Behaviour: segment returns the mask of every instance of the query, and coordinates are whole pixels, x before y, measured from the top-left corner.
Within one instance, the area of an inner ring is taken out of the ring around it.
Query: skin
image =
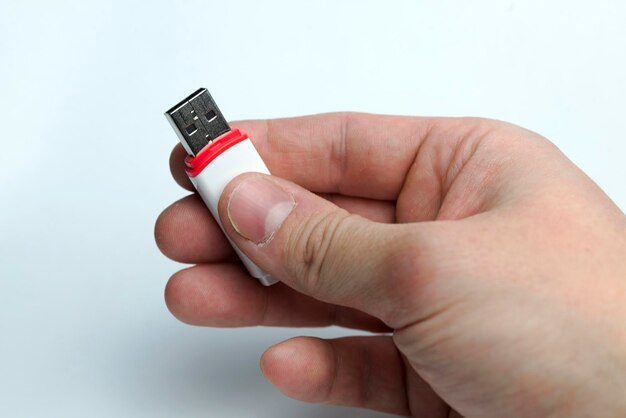
[[[220,201],[220,215],[227,234],[255,263],[282,281],[266,288],[250,278],[200,199],[192,194],[171,205],[159,216],[154,233],[162,253],[178,261],[197,265],[174,274],[167,285],[165,297],[171,313],[186,323],[213,327],[270,326],[339,326],[373,331],[373,335],[327,340],[300,336],[272,346],[262,355],[261,368],[268,380],[288,396],[305,401],[361,407],[414,417],[626,417],[626,218],[610,199],[551,143],[535,133],[497,121],[463,118],[423,118],[340,113],[276,120],[239,122],[232,124],[248,133],[274,177],[250,173],[238,177],[228,185]],[[294,201],[294,207],[272,235],[258,243],[232,224],[234,190],[264,181]],[[183,170],[184,151],[177,145],[170,160],[173,176],[182,187],[193,190]]]

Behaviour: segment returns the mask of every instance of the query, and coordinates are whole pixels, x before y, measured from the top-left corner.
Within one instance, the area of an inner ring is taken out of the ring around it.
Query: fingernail
[[[262,177],[257,176],[249,178],[236,186],[229,197],[228,208],[228,217],[235,230],[243,237],[257,244],[264,244],[270,241],[295,206],[295,201],[293,196],[269,180]]]

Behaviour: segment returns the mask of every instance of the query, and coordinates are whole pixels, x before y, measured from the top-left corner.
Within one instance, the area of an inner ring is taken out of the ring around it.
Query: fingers
[[[155,228],[155,234],[157,245],[164,254],[175,261],[194,264],[216,262],[234,258],[234,252],[217,224],[200,198],[196,195],[190,195],[178,201],[163,211],[157,220]],[[395,216],[395,206],[394,202],[349,197],[345,196],[326,195],[323,197],[351,212],[379,222],[392,223]]]
[[[204,263],[220,261],[233,257],[234,251],[223,235],[221,230],[198,195],[190,195],[174,203],[163,211],[157,220],[155,227],[155,238],[158,248],[168,257],[176,261],[187,263]]]
[[[450,409],[425,381],[402,359],[390,337],[377,336],[373,337],[352,337],[326,340],[310,337],[298,337],[280,343],[268,349],[261,358],[261,368],[267,379],[287,396],[304,401],[367,408],[395,414],[437,418],[449,417]]]
[[[278,178],[259,174],[246,174],[238,177],[226,187],[219,204],[219,212],[226,231],[236,244],[258,265],[291,287],[308,295],[327,302],[352,307],[382,319],[387,323],[402,306],[398,302],[403,297],[408,304],[411,289],[388,278],[393,274],[394,260],[407,254],[413,257],[429,248],[421,242],[427,237],[434,239],[436,231],[431,224],[391,225],[372,222],[348,212],[294,184]]]
[[[180,271],[171,278],[166,288],[165,297],[168,308],[178,319],[189,324],[219,327],[239,327],[260,325],[314,327],[334,325],[378,332],[391,331],[379,320],[352,309],[327,304],[305,296],[282,284],[264,287],[250,277],[240,265],[224,263],[223,264],[201,265]]]
[[[232,127],[239,128],[248,134],[273,175],[285,178],[315,192],[333,193],[387,200],[395,200],[417,151],[429,132],[433,119],[426,118],[348,113],[331,113],[310,116],[282,119],[233,122]],[[184,171],[184,151],[178,145],[173,151],[171,159],[173,176],[185,189],[190,187]]]
[[[380,200],[370,199],[331,194],[320,194],[318,195],[350,213],[358,215],[375,222],[388,223],[395,223],[396,205],[394,201]]]
[[[185,171],[185,167],[184,160],[187,156],[186,152],[179,142],[173,149],[170,155],[169,162],[171,172],[174,179],[179,185],[187,190],[192,191],[194,190],[193,186],[188,176]]]
[[[303,401],[366,408],[402,415],[410,415],[405,384],[405,366],[390,337],[354,337],[326,340],[310,337],[299,337],[282,342],[268,349],[261,358],[261,368],[267,379],[287,396]]]

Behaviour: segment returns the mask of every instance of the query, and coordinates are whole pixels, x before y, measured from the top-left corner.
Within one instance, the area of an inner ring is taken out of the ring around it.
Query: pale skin
[[[261,368],[267,379],[286,395],[303,401],[353,406],[418,417],[626,417],[626,217],[595,184],[546,139],[522,128],[496,121],[468,118],[421,118],[339,113],[278,120],[237,122],[232,124],[248,133],[273,175],[244,174],[231,182],[220,199],[220,213],[226,232],[255,263],[282,281],[266,288],[248,275],[198,196],[187,196],[166,209],[157,220],[155,235],[161,251],[172,259],[197,265],[173,275],[166,288],[166,304],[176,317],[189,324],[218,327],[267,326],[315,327],[333,325],[372,331],[372,335],[327,340],[310,337],[296,337],[269,348],[261,357]],[[193,190],[183,170],[184,151],[178,145],[170,158],[174,178],[186,189]]]

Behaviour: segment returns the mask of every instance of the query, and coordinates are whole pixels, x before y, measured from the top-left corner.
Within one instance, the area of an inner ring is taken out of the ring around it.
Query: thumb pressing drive
[[[218,202],[225,187],[235,177],[246,172],[270,173],[254,146],[246,134],[237,129],[232,130],[206,88],[200,88],[167,111],[165,115],[177,134],[188,155],[185,160],[186,172],[194,186],[219,225],[224,230],[218,214]],[[276,283],[277,280],[254,264],[229,238],[231,244],[250,274],[266,286]]]

